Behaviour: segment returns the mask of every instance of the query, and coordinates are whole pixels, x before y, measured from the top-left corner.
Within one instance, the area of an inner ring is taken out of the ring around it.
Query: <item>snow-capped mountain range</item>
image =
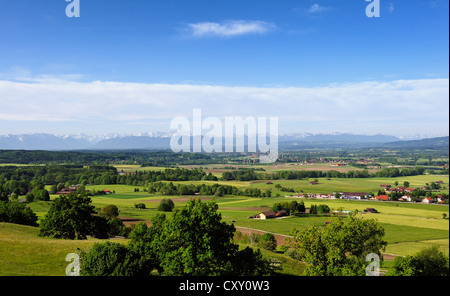
[[[115,134],[93,135],[80,134],[74,135],[55,135],[43,133],[12,135],[0,135],[0,149],[9,150],[95,150],[122,149],[170,149],[170,139],[173,133],[157,132],[147,132],[149,133],[125,134]],[[387,135],[359,135],[344,133],[321,134],[309,133],[297,133],[295,134],[285,134],[279,136],[279,148],[286,147],[313,146],[321,146],[319,145],[334,147],[341,145],[346,146],[353,144],[357,144],[357,146],[367,146],[409,140],[419,140],[425,138],[418,135],[412,138],[403,138]]]

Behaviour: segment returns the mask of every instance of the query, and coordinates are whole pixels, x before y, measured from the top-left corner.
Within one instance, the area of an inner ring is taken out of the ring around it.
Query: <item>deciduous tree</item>
[[[323,227],[315,226],[305,230],[299,230],[295,229],[290,233],[293,237],[285,248],[292,248],[298,251],[301,259],[310,264],[305,271],[306,275],[321,276],[349,276],[364,275],[366,265],[365,258],[370,253],[381,255],[381,251],[385,249],[387,242],[383,240],[384,234],[384,230],[375,220],[358,218],[355,213],[347,218],[345,222],[341,219],[335,220]]]

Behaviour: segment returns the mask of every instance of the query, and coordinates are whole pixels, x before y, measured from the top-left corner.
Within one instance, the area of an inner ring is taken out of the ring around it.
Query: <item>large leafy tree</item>
[[[131,234],[130,248],[140,254],[143,261],[142,264],[157,269],[161,275],[178,276],[231,275],[263,275],[270,274],[271,270],[259,251],[254,251],[249,248],[239,251],[238,245],[233,242],[235,227],[222,221],[221,215],[217,211],[219,206],[214,202],[205,203],[198,199],[192,199],[182,208],[176,211],[169,220],[163,214],[155,217],[150,228],[143,224],[139,224]]]
[[[92,232],[94,207],[91,203],[91,198],[84,193],[72,193],[68,195],[63,195],[53,201],[48,212],[40,224],[40,236],[48,236],[57,238],[72,239],[86,239],[86,236]]]
[[[228,261],[228,258],[238,250],[238,246],[234,244],[232,240],[235,230],[234,226],[221,221],[221,216],[217,211],[218,207],[216,203],[203,203],[198,199],[188,201],[187,205],[178,211],[168,220],[162,225],[162,229],[154,241],[157,248],[165,251],[159,253],[159,261],[165,275],[217,275],[222,273],[224,267]]]
[[[387,242],[383,240],[385,232],[383,228],[373,219],[367,219],[359,218],[354,214],[345,219],[338,219],[325,226],[314,226],[305,230],[300,230],[294,229],[290,232],[293,237],[286,246],[297,250],[300,256],[300,259],[310,264],[305,271],[306,275],[321,276],[360,276],[365,275],[365,270],[367,263],[365,259],[368,254],[375,253],[381,257],[381,252],[385,249]]]

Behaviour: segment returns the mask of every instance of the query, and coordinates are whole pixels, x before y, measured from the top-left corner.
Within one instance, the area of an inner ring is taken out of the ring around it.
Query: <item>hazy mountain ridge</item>
[[[93,136],[83,135],[71,135],[59,136],[42,133],[35,134],[13,135],[0,135],[0,149],[9,150],[105,150],[114,149],[118,150],[135,149],[170,149],[170,142],[171,134],[167,133],[157,133],[155,137],[151,132],[137,135],[121,134],[113,134]],[[322,134],[303,133],[301,134],[295,134],[279,136],[279,149],[319,148],[380,147],[392,148],[431,147],[445,147],[449,145],[449,137],[441,137],[417,140],[402,140],[398,137],[387,135],[359,135],[344,133]]]

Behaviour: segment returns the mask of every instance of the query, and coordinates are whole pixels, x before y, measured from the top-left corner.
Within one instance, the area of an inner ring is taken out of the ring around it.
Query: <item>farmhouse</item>
[[[280,210],[276,212],[276,217],[280,217],[285,216],[287,215],[287,211],[283,210]]]
[[[262,212],[258,215],[259,217],[259,219],[267,219],[274,218],[276,217],[276,213],[272,211],[265,211],[267,212]]]
[[[252,217],[254,218],[265,219],[269,219],[278,217],[282,217],[287,215],[287,211],[283,210],[280,210],[276,212],[272,211],[270,211],[262,212],[255,216]]]
[[[76,191],[76,188],[75,188],[72,186],[68,188],[66,188],[60,189],[62,190],[55,193],[58,195],[67,195]]]

